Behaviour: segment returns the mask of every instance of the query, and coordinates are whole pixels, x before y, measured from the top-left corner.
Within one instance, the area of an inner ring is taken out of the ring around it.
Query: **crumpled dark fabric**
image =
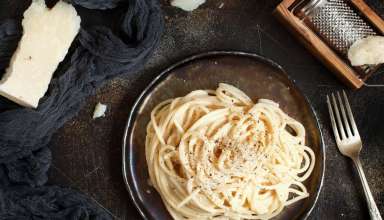
[[[95,90],[108,80],[120,75],[132,73],[139,70],[148,59],[156,46],[161,36],[163,25],[163,20],[157,0],[66,0],[72,4],[91,9],[110,9],[117,6],[127,8],[123,16],[120,30],[118,35],[105,26],[82,27],[68,54],[55,73],[45,97],[41,99],[37,109],[23,108],[4,98],[0,98],[0,189],[4,192],[10,191],[15,193],[0,193],[0,216],[6,216],[6,211],[12,213],[6,218],[13,219],[18,219],[16,214],[34,219],[45,219],[43,214],[34,211],[33,202],[22,205],[15,195],[25,198],[32,198],[41,203],[42,207],[51,207],[50,200],[52,194],[63,195],[60,205],[52,203],[52,207],[57,205],[57,210],[49,210],[53,219],[57,219],[58,213],[66,213],[65,216],[73,216],[65,219],[99,219],[97,218],[84,218],[78,216],[91,216],[98,210],[89,208],[94,206],[87,205],[81,197],[71,196],[72,191],[57,187],[35,187],[44,185],[47,181],[47,172],[51,163],[50,140],[53,134],[67,121],[76,115],[87,97],[93,94]],[[20,21],[12,20],[7,20],[0,23],[0,72],[4,72],[16,48],[22,33]],[[67,198],[72,198],[73,202],[66,201]],[[17,186],[24,185],[24,188],[14,188]],[[77,203],[79,207],[73,208]],[[20,194],[16,192],[21,189]],[[44,209],[40,211],[45,213]]]
[[[122,1],[123,0],[111,0],[107,1],[103,0],[65,0],[75,5],[77,5],[90,9],[108,9],[115,8],[118,4],[118,3]]]
[[[24,219],[43,220],[49,219],[52,220],[75,220],[80,219],[99,220],[110,219],[109,215],[94,204],[85,196],[74,190],[67,188],[62,188],[55,186],[44,186],[32,188],[25,186],[18,186],[5,189],[0,189],[0,219],[5,220],[20,220]]]

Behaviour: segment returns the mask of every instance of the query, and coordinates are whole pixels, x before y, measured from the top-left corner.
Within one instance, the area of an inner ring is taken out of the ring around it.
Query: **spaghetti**
[[[183,97],[168,100],[161,103],[154,108],[151,114],[151,120],[147,126],[146,147],[146,157],[151,182],[160,195],[166,207],[174,219],[269,219],[279,214],[284,207],[305,198],[309,195],[306,188],[302,182],[308,178],[313,170],[315,159],[314,153],[309,147],[305,146],[305,130],[303,125],[283,112],[275,102],[265,99],[259,99],[255,105],[250,98],[240,90],[230,85],[221,83],[216,90],[196,90]]]

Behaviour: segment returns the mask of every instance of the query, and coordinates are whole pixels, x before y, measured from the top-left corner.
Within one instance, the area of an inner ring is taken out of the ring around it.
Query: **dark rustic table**
[[[73,187],[92,197],[119,219],[142,219],[130,200],[123,182],[121,171],[121,142],[128,113],[134,101],[150,81],[162,70],[173,63],[190,55],[213,50],[238,50],[260,54],[275,61],[283,66],[310,100],[319,117],[326,147],[326,169],[324,183],[320,197],[309,219],[369,219],[360,182],[350,160],[344,157],[338,152],[331,131],[325,100],[325,96],[331,92],[346,89],[349,95],[352,106],[363,141],[362,161],[368,181],[381,213],[384,214],[384,113],[384,88],[364,88],[358,91],[351,91],[346,88],[293,37],[271,14],[274,8],[281,1],[273,0],[210,0],[197,10],[191,13],[184,12],[169,5],[168,1],[162,0],[165,18],[165,31],[160,44],[153,56],[141,72],[129,73],[123,78],[116,79],[108,83],[89,99],[77,117],[67,123],[52,140],[52,147],[54,158],[50,173],[50,184]],[[116,13],[89,12],[89,10],[79,9],[85,25],[100,23],[116,25]],[[108,105],[108,110],[105,118],[92,120],[92,112],[97,101]],[[368,3],[384,18],[384,4],[382,0],[369,0]],[[379,73],[370,80],[370,82],[384,83],[384,75]],[[15,10],[0,14],[0,20],[19,13]],[[106,19],[98,14],[106,15]],[[223,8],[218,7],[223,3]]]

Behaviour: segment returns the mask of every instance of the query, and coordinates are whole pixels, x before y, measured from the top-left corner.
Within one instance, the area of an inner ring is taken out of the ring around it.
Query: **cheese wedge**
[[[72,42],[79,31],[81,20],[73,6],[60,0],[52,9],[47,8],[44,0],[33,0],[31,6],[26,10],[22,21],[23,35],[14,54],[11,59],[10,65],[7,69],[0,83],[0,95],[5,97],[23,106],[35,108],[38,106],[39,100],[46,92],[53,74],[59,64],[65,57]]]
[[[186,11],[192,11],[198,8],[201,4],[205,3],[206,0],[172,0],[171,3],[172,6],[180,8]]]
[[[368,64],[369,65],[377,65],[383,63],[384,63],[384,37],[382,36],[368,36],[368,37],[358,40],[352,44],[352,45],[349,49],[348,54],[348,58],[353,66],[359,66]]]

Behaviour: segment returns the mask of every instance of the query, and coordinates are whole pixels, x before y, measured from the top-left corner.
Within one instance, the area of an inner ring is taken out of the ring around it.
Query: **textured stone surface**
[[[324,184],[319,200],[309,219],[369,219],[368,214],[359,180],[350,160],[344,157],[338,152],[331,131],[325,100],[326,94],[343,89],[347,90],[363,141],[362,162],[372,191],[380,210],[384,215],[384,123],[384,115],[381,111],[384,107],[384,88],[364,88],[358,91],[353,91],[346,88],[320,63],[279,23],[270,14],[279,1],[275,0],[210,0],[191,14],[169,6],[168,1],[163,0],[162,4],[166,18],[166,30],[160,45],[150,61],[141,72],[127,74],[124,78],[116,79],[107,84],[94,96],[90,98],[78,116],[63,127],[52,140],[54,163],[51,169],[50,183],[75,187],[92,197],[119,219],[141,219],[138,213],[130,201],[121,176],[121,142],[128,113],[135,99],[151,80],[162,70],[173,63],[190,55],[213,50],[237,50],[257,53],[267,57],[282,65],[310,100],[319,117],[326,146],[326,168]],[[103,13],[80,9],[80,13],[83,17],[84,25],[99,23],[110,25],[118,25],[113,18],[115,13],[107,12]],[[92,120],[93,107],[100,101],[108,105],[106,117]],[[373,5],[380,15],[384,18],[384,3],[380,0],[368,0],[369,4]],[[379,73],[368,82],[384,83],[383,74]],[[6,14],[0,12],[0,19],[20,14],[16,9]],[[223,8],[218,8],[223,3]],[[18,6],[21,10],[24,6]]]

